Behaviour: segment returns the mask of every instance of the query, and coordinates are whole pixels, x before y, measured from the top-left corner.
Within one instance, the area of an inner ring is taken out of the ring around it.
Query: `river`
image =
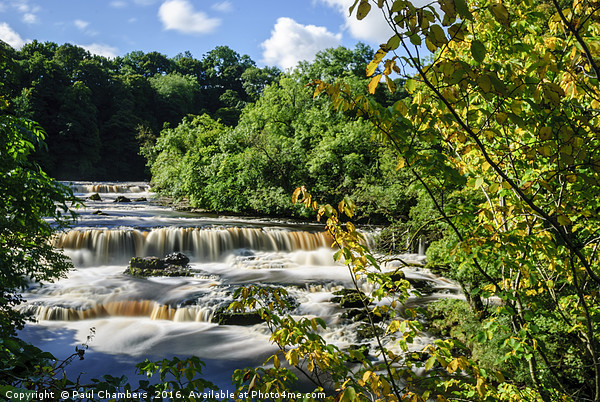
[[[68,367],[71,378],[81,375],[82,382],[105,374],[134,376],[134,364],[143,360],[195,355],[207,363],[204,377],[224,389],[232,389],[230,378],[234,368],[259,365],[277,349],[269,342],[270,334],[265,324],[245,326],[216,324],[211,321],[216,310],[231,303],[234,289],[249,284],[285,286],[296,301],[295,316],[320,317],[327,323],[326,340],[341,347],[370,341],[357,339],[354,325],[341,318],[343,309],[331,300],[335,291],[352,285],[347,267],[333,262],[331,240],[323,231],[323,226],[274,220],[231,217],[175,211],[152,201],[154,195],[146,183],[98,183],[76,182],[70,184],[78,197],[85,200],[85,206],[80,209],[77,225],[55,236],[54,244],[72,258],[75,267],[66,278],[50,284],[33,284],[24,294],[26,302],[18,308],[35,318],[21,333],[21,337],[62,359],[71,354],[77,345],[87,344],[88,348],[82,361],[76,360]],[[134,278],[124,273],[131,256],[163,256],[179,250],[189,257],[193,275],[189,277]],[[428,300],[444,297],[460,297],[456,285],[421,268],[404,268],[406,278],[415,282],[424,281],[429,284]],[[411,254],[402,256],[404,261],[423,262],[423,255]],[[120,196],[126,196],[132,202],[114,202]],[[418,348],[430,340],[426,336],[414,346]],[[423,303],[422,299],[412,296],[408,303]],[[93,201],[88,198],[97,192],[102,200]],[[387,264],[384,269],[394,270],[397,265]]]

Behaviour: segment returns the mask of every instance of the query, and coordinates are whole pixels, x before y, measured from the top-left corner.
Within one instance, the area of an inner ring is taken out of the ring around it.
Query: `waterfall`
[[[106,317],[148,317],[154,320],[169,320],[177,322],[211,322],[214,312],[214,308],[203,306],[191,306],[173,307],[165,305],[149,300],[129,300],[125,301],[111,302],[96,305],[90,308],[81,308],[41,305],[22,305],[19,309],[21,313],[34,317],[38,320],[53,321],[74,321]]]
[[[178,251],[188,254],[197,261],[217,261],[227,252],[238,249],[248,249],[260,251],[280,251],[289,252],[299,250],[313,250],[331,245],[331,237],[326,233],[315,233],[264,228],[242,228],[238,227],[222,228],[178,228],[167,227],[143,231],[132,229],[77,229],[57,234],[51,242],[54,247],[72,251],[87,251],[90,255],[82,261],[74,261],[82,265],[118,263],[125,263],[133,256],[163,256],[171,252]]]
[[[149,191],[150,186],[146,183],[105,183],[75,182],[64,182],[62,183],[68,186],[76,193],[140,193]]]

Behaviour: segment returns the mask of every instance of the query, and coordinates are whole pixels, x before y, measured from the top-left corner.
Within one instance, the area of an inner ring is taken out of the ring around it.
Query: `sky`
[[[351,48],[360,40],[375,49],[392,35],[376,8],[362,22],[349,15],[348,9],[354,0],[101,0],[0,0],[0,38],[16,49],[33,40],[54,42],[58,44],[68,43],[82,47],[93,53],[109,57],[123,56],[132,51],[159,52],[169,57],[188,51],[197,59],[218,46],[225,45],[242,55],[246,54],[260,66],[277,66],[284,70],[292,69],[300,60],[312,61],[317,51],[341,45]]]

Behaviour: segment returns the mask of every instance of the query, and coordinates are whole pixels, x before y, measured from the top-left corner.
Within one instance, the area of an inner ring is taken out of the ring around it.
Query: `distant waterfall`
[[[103,184],[84,182],[63,182],[63,184],[67,185],[76,193],[140,193],[149,191],[149,185],[145,183],[101,183]]]

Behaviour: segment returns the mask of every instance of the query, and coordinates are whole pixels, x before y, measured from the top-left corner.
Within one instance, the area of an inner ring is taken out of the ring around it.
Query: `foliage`
[[[3,113],[0,116],[0,223],[0,264],[1,268],[0,305],[0,314],[1,334],[12,336],[16,328],[22,328],[23,319],[11,308],[22,301],[18,293],[31,282],[51,280],[64,275],[71,265],[68,259],[49,245],[47,241],[56,228],[52,225],[65,226],[73,217],[68,205],[74,200],[68,188],[48,177],[36,164],[29,162],[28,158],[35,148],[43,145],[43,130],[33,122]],[[0,102],[5,102],[1,97]]]
[[[263,89],[257,101],[245,107],[235,129],[207,123],[207,118],[188,117],[176,128],[163,130],[154,147],[144,147],[153,175],[153,181],[161,191],[178,198],[187,197],[193,206],[210,210],[278,215],[307,215],[291,203],[288,194],[299,185],[308,185],[319,199],[331,202],[345,194],[352,194],[367,219],[382,222],[401,215],[407,216],[413,198],[403,188],[403,183],[398,181],[388,147],[370,141],[372,134],[372,128],[362,120],[350,120],[344,112],[331,112],[331,104],[327,99],[311,100],[311,89],[305,86],[311,79],[328,74],[338,74],[354,90],[366,92],[366,79],[357,77],[347,66],[365,67],[368,50],[363,44],[354,50],[339,48],[319,53],[314,64],[305,64],[292,76],[283,76]]]
[[[402,355],[422,327],[415,319],[417,312],[411,309],[399,309],[409,297],[409,284],[407,280],[395,278],[383,271],[364,243],[364,238],[349,221],[344,224],[340,221],[340,215],[353,218],[356,206],[348,197],[339,203],[337,210],[328,204],[319,205],[304,188],[298,188],[294,191],[293,200],[316,212],[318,220],[326,219],[326,229],[334,239],[334,247],[339,248],[333,258],[347,265],[355,289],[360,296],[368,326],[376,342],[374,356],[365,353],[368,347],[343,350],[325,341],[322,334],[328,325],[319,317],[296,319],[289,313],[285,289],[254,286],[240,288],[233,296],[237,299],[228,307],[234,311],[257,311],[266,322],[272,334],[271,341],[278,346],[279,351],[267,359],[264,364],[272,364],[273,368],[240,370],[234,377],[243,386],[237,390],[255,389],[263,393],[274,391],[282,395],[291,386],[280,379],[290,380],[290,370],[285,365],[296,370],[315,387],[314,393],[325,392],[328,400],[396,400],[414,395],[412,381],[418,381],[418,377],[411,370],[412,366],[423,367],[423,362],[408,362],[408,368],[398,365]],[[364,281],[373,284],[375,289],[369,296],[360,291],[359,283]],[[397,382],[400,377],[410,378],[404,387]],[[315,400],[307,396],[304,400]],[[386,297],[386,303],[380,303]]]
[[[271,67],[260,68],[246,55],[241,56],[226,46],[218,47],[197,60],[188,52],[170,58],[157,52],[146,53],[138,51],[113,59],[94,55],[75,45],[33,41],[17,51],[2,43],[0,50],[6,57],[6,68],[3,72],[3,94],[11,103],[11,112],[39,122],[46,130],[47,149],[37,151],[34,157],[50,175],[67,180],[139,180],[145,178],[144,161],[139,153],[141,146],[136,140],[138,126],[144,127],[156,135],[167,122],[174,127],[188,114],[207,114],[227,125],[234,126],[246,104],[257,99],[264,86],[276,79],[280,71]]]
[[[0,393],[27,386],[30,381],[40,374],[39,369],[51,356],[17,338],[16,331],[24,326],[25,318],[13,308],[23,301],[19,293],[33,282],[50,281],[63,276],[72,265],[66,256],[51,247],[48,240],[54,231],[72,221],[73,217],[70,210],[74,199],[69,189],[47,176],[36,164],[29,161],[30,155],[39,147],[43,146],[44,133],[40,126],[29,120],[6,114],[8,103],[0,96],[0,360],[4,363],[0,372]]]
[[[315,94],[326,92],[339,108],[355,110],[376,125],[380,137],[395,145],[399,168],[409,170],[430,198],[439,219],[443,220],[455,238],[447,243],[453,271],[482,320],[482,336],[500,340],[509,351],[503,358],[528,373],[529,383],[517,383],[482,369],[462,357],[453,357],[450,341],[439,341],[428,350],[436,357],[427,364],[432,379],[442,372],[431,364],[436,360],[446,371],[433,382],[440,399],[454,393],[460,399],[600,399],[599,329],[597,325],[599,272],[598,259],[598,175],[600,171],[598,109],[600,102],[597,38],[600,31],[597,3],[587,1],[468,1],[439,1],[439,9],[429,6],[417,7],[406,1],[378,1],[356,0],[351,8],[359,18],[381,9],[391,27],[391,38],[377,53],[367,68],[372,93],[383,79],[391,92],[397,91],[393,75],[403,73],[403,64],[417,73],[404,84],[411,98],[385,108],[362,95],[354,96],[342,85],[317,82]],[[568,339],[569,355],[584,357],[588,364],[568,363],[554,352],[561,343],[546,333],[551,326]],[[455,178],[466,181],[467,191],[478,191],[483,198],[464,197],[461,204],[443,202],[446,194],[452,194]],[[493,296],[501,300],[500,306],[485,309],[481,299]],[[426,62],[419,58],[424,44],[433,54]],[[457,375],[461,370],[470,377]],[[504,318],[511,324],[502,326]]]

